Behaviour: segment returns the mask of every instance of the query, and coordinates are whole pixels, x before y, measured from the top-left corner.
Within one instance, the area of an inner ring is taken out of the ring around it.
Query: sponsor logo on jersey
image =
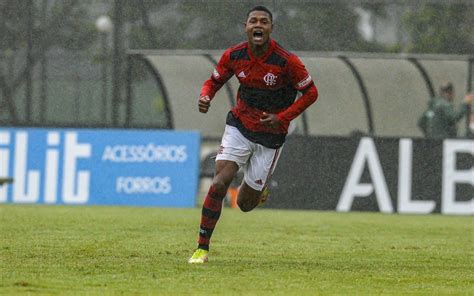
[[[216,70],[218,69],[214,69],[213,74],[214,78],[219,79],[220,77],[220,75],[218,71]]]
[[[259,185],[263,185],[263,181],[260,179],[256,180],[255,183]]]
[[[297,82],[297,87],[300,88],[306,87],[312,80],[312,78],[309,74],[307,77],[298,83]]]
[[[276,84],[276,82],[277,76],[272,73],[267,73],[263,78],[267,86],[272,86]]]
[[[239,78],[246,78],[246,76],[244,72],[245,71],[241,71],[238,75]]]

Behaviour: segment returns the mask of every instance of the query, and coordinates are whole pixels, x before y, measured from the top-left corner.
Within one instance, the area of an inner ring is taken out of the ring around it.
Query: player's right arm
[[[209,109],[211,100],[213,99],[217,91],[231,78],[234,73],[233,72],[230,56],[230,49],[227,49],[222,56],[209,79],[205,81],[201,89],[200,96],[198,102],[199,111],[202,113],[207,113],[208,109]]]

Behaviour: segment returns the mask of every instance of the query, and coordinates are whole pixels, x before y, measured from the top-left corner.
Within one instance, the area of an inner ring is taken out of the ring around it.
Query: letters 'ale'
[[[372,138],[362,138],[357,149],[356,153],[337,206],[337,211],[350,211],[354,198],[367,196],[374,194],[381,212],[392,213],[394,210],[384,174],[374,142]],[[456,184],[464,184],[474,186],[474,167],[467,169],[456,169],[457,154],[462,153],[474,155],[474,146],[471,140],[444,140],[443,145],[441,208],[442,214],[474,214],[474,197],[467,201],[460,201],[456,199]],[[432,200],[412,200],[412,176],[413,172],[412,163],[412,139],[399,139],[399,148],[398,188],[397,209],[399,213],[431,213],[435,209],[436,203]],[[371,177],[371,183],[361,183],[361,177],[366,167]]]

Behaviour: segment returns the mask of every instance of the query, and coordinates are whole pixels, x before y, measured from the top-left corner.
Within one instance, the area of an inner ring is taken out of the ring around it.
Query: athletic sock
[[[209,188],[208,194],[206,195],[202,210],[202,213],[200,227],[198,243],[198,248],[202,249],[209,250],[210,239],[214,230],[216,224],[220,216],[222,209],[223,200],[225,196],[225,193],[223,194],[216,192],[214,185]]]

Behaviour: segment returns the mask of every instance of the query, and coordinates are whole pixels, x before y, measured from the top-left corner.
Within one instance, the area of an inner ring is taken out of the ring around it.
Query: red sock
[[[220,194],[216,191],[214,186],[211,186],[203,204],[201,220],[199,235],[198,244],[198,248],[209,250],[209,245],[212,234],[216,224],[220,216],[222,209],[222,205],[225,195]]]

